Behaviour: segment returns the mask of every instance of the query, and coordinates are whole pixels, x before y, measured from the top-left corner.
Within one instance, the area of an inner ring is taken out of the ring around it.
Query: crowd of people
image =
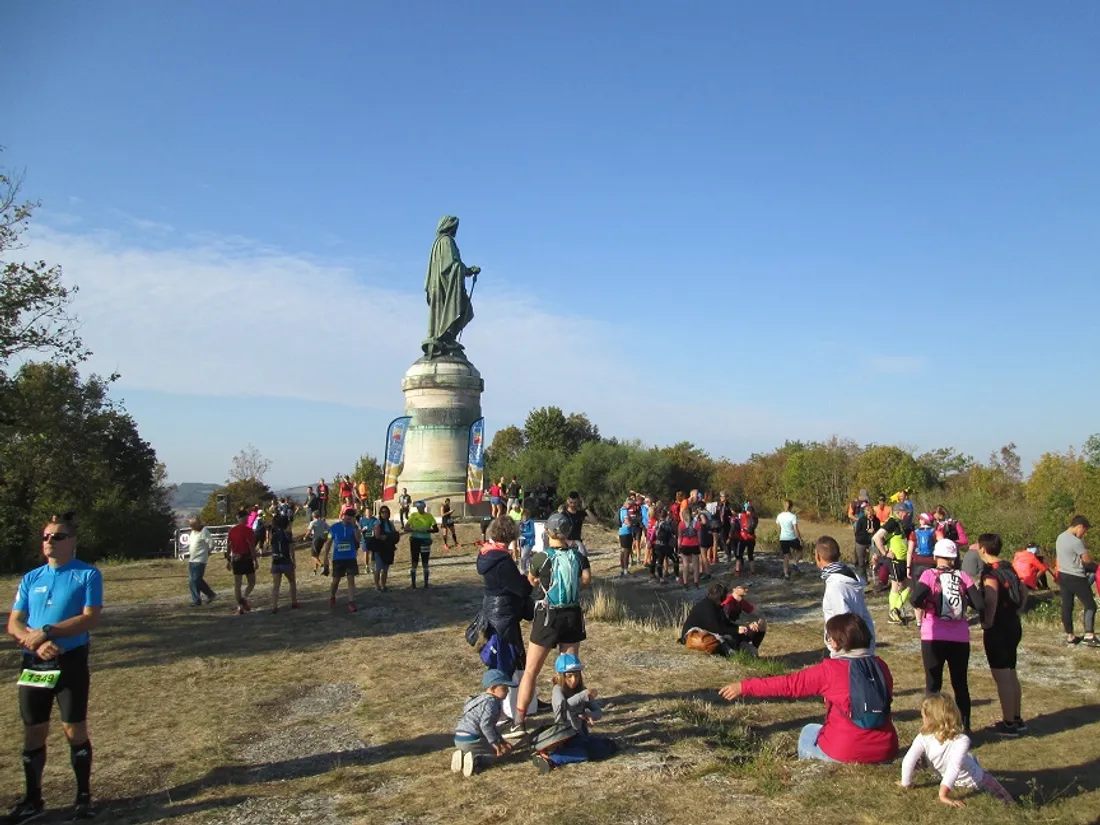
[[[1016,665],[1029,593],[1058,582],[1067,645],[1095,648],[1095,565],[1083,542],[1091,523],[1076,515],[1055,542],[1055,561],[1048,567],[1038,547],[1028,546],[1006,560],[1000,536],[984,532],[971,543],[962,526],[941,508],[918,515],[903,492],[886,512],[860,496],[849,509],[857,548],[853,565],[843,561],[838,541],[821,535],[812,550],[822,580],[823,660],[794,674],[734,681],[718,691],[728,701],[757,697],[824,697],[825,719],[802,729],[797,747],[799,758],[852,763],[889,763],[900,753],[892,717],[893,675],[876,651],[876,629],[866,602],[868,579],[889,589],[890,621],[910,610],[919,629],[926,695],[921,707],[921,729],[902,761],[900,785],[909,788],[922,758],[941,775],[939,799],[947,805],[962,804],[950,794],[956,787],[979,789],[1007,802],[1012,798],[969,752],[972,723],[969,687],[972,618],[977,620],[1002,716],[990,729],[998,736],[1015,738],[1028,733]],[[615,739],[592,734],[604,711],[582,663],[581,646],[587,638],[581,594],[594,580],[582,531],[589,515],[579,494],[574,493],[545,521],[543,548],[528,547],[522,518],[510,517],[522,502],[509,502],[485,523],[475,565],[484,587],[481,610],[466,634],[484,665],[480,692],[466,703],[454,732],[451,769],[470,777],[513,750],[530,747],[532,762],[541,774],[572,763],[609,758],[619,749]],[[76,781],[75,819],[96,816],[90,788],[92,749],[87,727],[90,633],[97,627],[104,599],[101,571],[77,559],[76,514],[63,513],[43,527],[42,548],[46,563],[23,576],[6,630],[24,652],[18,694],[24,729],[23,758],[26,793],[7,820],[17,824],[41,816],[45,744],[53,705],[57,703]],[[658,581],[667,577],[669,564],[682,584],[696,584],[713,572],[723,551],[735,582],[746,558],[752,571],[757,520],[750,502],[734,508],[724,493],[712,502],[694,490],[665,504],[643,495],[628,496],[619,512],[620,575],[643,562]],[[410,502],[413,512],[396,524],[386,505],[374,516],[368,503],[343,503],[338,522],[329,525],[318,508],[307,530],[316,575],[332,575],[329,605],[334,608],[341,579],[347,581],[349,611],[357,611],[355,583],[361,556],[379,592],[387,591],[387,575],[401,536],[409,539],[411,585],[429,587],[431,544],[440,530],[458,541],[452,523],[428,513],[425,501]],[[715,579],[687,614],[679,639],[690,649],[716,655],[758,655],[769,627],[762,610],[747,599],[751,581],[731,587]],[[226,561],[233,575],[237,613],[248,613],[259,559],[255,511],[243,508],[229,533]],[[282,579],[287,579],[291,609],[299,608],[289,513],[276,502],[264,540],[271,551],[272,613],[278,610]],[[196,521],[191,539],[190,583],[193,605],[217,598],[203,577],[213,545],[208,530]],[[785,579],[803,542],[791,501],[776,518]],[[553,660],[551,702],[537,699],[539,674]],[[1075,602],[1084,606],[1084,636],[1074,635]],[[945,666],[952,695],[942,692]],[[531,626],[525,644],[523,622]]]

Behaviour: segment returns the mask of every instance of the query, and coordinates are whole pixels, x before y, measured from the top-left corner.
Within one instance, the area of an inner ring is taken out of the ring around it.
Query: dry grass
[[[450,823],[552,822],[560,825],[702,823],[733,813],[757,822],[802,825],[951,821],[961,823],[1087,823],[1100,811],[1100,727],[1097,652],[1061,648],[1057,630],[1028,624],[1020,670],[1034,735],[1012,743],[978,736],[976,754],[1025,803],[1010,810],[978,795],[964,795],[968,807],[954,813],[938,806],[933,777],[922,773],[918,788],[905,793],[895,787],[898,766],[856,767],[800,763],[794,757],[798,730],[822,715],[819,701],[726,704],[714,689],[742,676],[800,667],[820,659],[819,582],[811,570],[788,584],[777,579],[772,559],[762,560],[751,596],[771,621],[761,660],[721,660],[686,651],[674,642],[686,605],[702,593],[652,586],[645,577],[613,578],[617,553],[593,553],[596,587],[583,652],[587,678],[609,705],[599,731],[619,738],[624,752],[608,762],[570,767],[541,780],[521,756],[511,757],[479,779],[464,780],[447,772],[451,733],[464,698],[476,690],[481,666],[460,633],[481,599],[470,547],[436,557],[432,591],[408,590],[407,561],[399,555],[390,594],[364,593],[359,614],[327,610],[326,580],[302,575],[304,610],[269,615],[265,589],[256,592],[254,614],[233,618],[227,599],[197,610],[187,606],[185,567],[172,561],[105,566],[108,608],[93,651],[92,732],[96,747],[95,790],[111,806],[103,821],[114,823]],[[881,621],[882,652],[896,676],[896,722],[906,743],[915,733],[923,681],[914,631]],[[11,757],[0,762],[0,779],[14,800],[21,787],[14,677],[0,691],[8,709],[0,724]],[[54,730],[46,779],[48,803],[59,807],[71,800],[72,780],[59,730]],[[976,643],[971,680],[978,729],[997,718],[995,692]],[[228,574],[213,564],[210,579],[224,597],[230,592]],[[17,653],[7,647],[0,662],[13,676]],[[591,546],[612,549],[615,539],[595,534]],[[884,603],[876,598],[871,610],[884,620]]]

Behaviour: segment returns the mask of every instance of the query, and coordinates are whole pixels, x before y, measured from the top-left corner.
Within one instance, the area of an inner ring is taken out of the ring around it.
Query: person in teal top
[[[329,604],[331,608],[335,608],[337,592],[341,578],[347,576],[349,601],[348,606],[349,612],[357,612],[355,585],[355,577],[359,574],[357,554],[360,543],[360,535],[356,520],[356,512],[353,506],[348,505],[342,508],[340,521],[330,526],[328,538],[326,542],[326,551],[331,550],[331,556],[326,552],[326,557],[332,558],[332,579]]]
[[[73,818],[90,818],[96,814],[90,795],[92,751],[86,723],[90,681],[88,658],[89,632],[97,627],[103,602],[103,581],[98,569],[75,558],[77,525],[74,513],[66,513],[44,526],[42,551],[48,563],[27,573],[21,580],[6,630],[23,650],[22,672],[18,690],[20,712],[24,726],[23,764],[26,784],[26,795],[9,816],[7,822],[24,822],[41,815],[44,810],[41,785],[51,713],[55,698],[59,707],[62,726],[71,749],[70,758],[78,786]]]
[[[379,519],[375,518],[372,514],[372,508],[368,505],[364,505],[358,523],[361,534],[361,548],[368,573],[372,572],[372,554],[370,551],[369,544],[374,532],[375,525],[379,523]]]

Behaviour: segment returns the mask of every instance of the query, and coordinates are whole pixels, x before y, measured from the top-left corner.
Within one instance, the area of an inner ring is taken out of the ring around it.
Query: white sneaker
[[[454,773],[461,773],[463,766],[463,753],[461,750],[455,749],[452,756],[451,763],[451,771]]]
[[[462,756],[462,773],[464,777],[468,778],[473,776],[476,772],[476,760],[475,755],[471,752],[465,752]]]

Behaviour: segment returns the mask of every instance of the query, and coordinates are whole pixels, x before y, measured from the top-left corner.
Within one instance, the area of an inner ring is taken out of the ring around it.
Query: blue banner
[[[394,419],[390,424],[387,431],[385,454],[382,501],[390,501],[396,497],[398,480],[404,462],[405,438],[412,416],[403,416]]]
[[[485,418],[480,418],[471,425],[469,439],[467,479],[466,502],[471,505],[481,503],[484,495],[484,476],[485,456],[484,433]]]

